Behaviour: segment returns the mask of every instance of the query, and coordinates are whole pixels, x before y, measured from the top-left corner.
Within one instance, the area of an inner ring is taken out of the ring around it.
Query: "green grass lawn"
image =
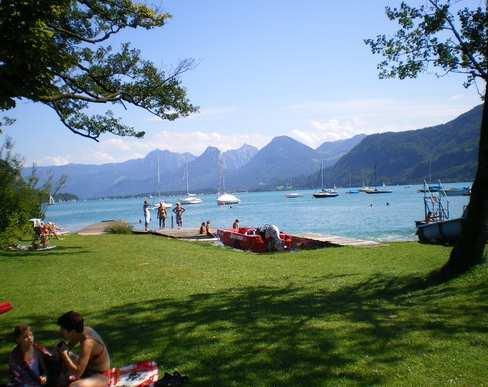
[[[432,270],[441,266],[449,254],[449,248],[406,243],[397,243],[375,248],[333,248],[295,253],[257,255],[216,247],[146,235],[106,235],[94,237],[71,236],[55,243],[59,246],[52,251],[28,253],[0,252],[1,283],[0,300],[10,300],[16,309],[0,317],[1,385],[6,381],[6,358],[13,344],[8,337],[14,325],[21,323],[31,323],[38,341],[51,346],[58,341],[56,317],[69,310],[77,310],[85,316],[85,321],[101,333],[109,347],[114,365],[119,366],[145,359],[155,359],[164,371],[178,370],[189,375],[192,385],[240,386],[245,385],[365,385],[384,384],[407,385],[488,385],[488,266],[484,265],[462,277],[444,284],[427,287],[421,279]]]

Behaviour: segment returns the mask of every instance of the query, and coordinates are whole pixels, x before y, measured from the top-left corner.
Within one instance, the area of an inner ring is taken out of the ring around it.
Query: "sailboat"
[[[189,176],[188,161],[186,164],[186,189],[187,195],[184,199],[180,199],[181,204],[198,204],[202,202],[202,198],[201,200],[196,194],[193,194],[189,193]]]
[[[48,205],[54,205],[55,203],[54,197],[50,194],[49,196]]]
[[[355,194],[360,192],[357,190],[353,190],[352,187],[352,174],[350,171],[349,176],[349,190],[346,191],[347,194]]]
[[[318,198],[327,198],[334,197],[338,196],[338,192],[333,189],[328,189],[324,188],[324,163],[322,159],[321,166],[321,187],[322,187],[320,191],[313,193],[313,197]]]
[[[363,192],[367,193],[368,194],[377,194],[392,193],[392,190],[387,189],[384,183],[383,184],[379,189],[376,185],[376,165],[375,163],[374,170],[374,183],[375,183],[374,187],[367,189],[366,188]]]
[[[430,158],[428,163],[429,169],[429,183],[424,184],[424,187],[418,190],[418,192],[425,193],[438,192],[442,190],[443,190],[443,188],[440,182],[436,183],[432,183],[431,163],[431,159]]]
[[[234,195],[225,192],[224,172],[223,161],[224,160],[220,159],[220,183],[219,192],[217,198],[217,204],[220,205],[227,205],[238,204],[240,203],[240,199]]]

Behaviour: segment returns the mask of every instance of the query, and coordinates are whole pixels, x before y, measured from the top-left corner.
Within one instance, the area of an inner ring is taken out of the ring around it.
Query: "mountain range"
[[[263,190],[287,187],[304,188],[317,187],[320,180],[320,166],[323,159],[328,167],[326,171],[328,185],[344,186],[348,185],[375,184],[374,173],[376,169],[376,183],[384,182],[388,184],[407,183],[419,183],[431,173],[431,178],[446,181],[462,181],[474,179],[482,106],[481,104],[447,123],[427,128],[402,132],[391,132],[368,135],[361,134],[348,139],[324,143],[315,149],[286,136],[275,137],[261,149],[246,144],[238,149],[222,152],[211,145],[199,156],[156,149],[141,159],[134,159],[123,162],[98,165],[72,164],[60,166],[37,167],[36,172],[41,182],[52,176],[53,180],[65,175],[69,178],[62,191],[75,194],[81,198],[91,198],[111,196],[127,196],[148,193],[186,192],[187,177],[190,192],[215,192],[219,189],[234,190]],[[32,168],[24,168],[23,175],[30,175]],[[226,184],[222,188],[222,175]]]

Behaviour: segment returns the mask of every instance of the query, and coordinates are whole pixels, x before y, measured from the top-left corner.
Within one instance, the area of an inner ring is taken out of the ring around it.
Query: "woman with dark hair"
[[[17,344],[9,356],[9,387],[40,386],[46,384],[46,366],[44,356],[50,355],[43,347],[35,343],[33,334],[31,328],[27,325],[20,325],[15,327],[13,334],[15,340]]]
[[[93,329],[84,325],[84,321],[80,314],[71,310],[58,318],[57,323],[60,327],[60,333],[64,340],[58,344],[61,360],[64,365],[77,380],[69,385],[72,387],[89,387],[106,386],[109,380],[108,375],[110,368],[110,360],[107,348],[99,334]],[[69,350],[79,344],[80,350],[78,358],[70,357]]]

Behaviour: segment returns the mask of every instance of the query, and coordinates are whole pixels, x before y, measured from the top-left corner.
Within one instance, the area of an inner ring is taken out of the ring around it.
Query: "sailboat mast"
[[[373,187],[376,187],[376,163],[374,166],[374,178],[373,185],[374,183]]]
[[[186,167],[186,190],[188,196],[189,193],[189,171],[188,162],[187,160]]]
[[[160,170],[159,157],[159,153],[157,156],[157,181],[158,199],[162,198],[161,197],[160,188]]]
[[[324,162],[322,159],[321,164],[321,187],[323,191],[324,189]]]

